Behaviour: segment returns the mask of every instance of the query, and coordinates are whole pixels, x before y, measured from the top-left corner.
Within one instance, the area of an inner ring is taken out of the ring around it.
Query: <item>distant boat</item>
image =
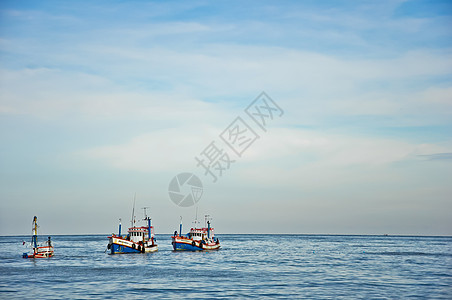
[[[185,235],[181,235],[182,229],[182,218],[181,220],[179,232],[175,231],[172,237],[172,243],[174,251],[182,250],[195,251],[212,250],[216,250],[220,248],[220,244],[219,239],[215,238],[214,233],[214,228],[211,227],[210,220],[208,220],[208,216],[206,216],[206,221],[207,227],[200,228],[196,228],[197,221],[195,221],[195,227],[190,229],[189,233]]]
[[[113,234],[107,238],[109,238],[109,242],[106,249],[110,250],[110,254],[135,253],[143,253],[154,252],[158,251],[158,246],[155,239],[154,228],[151,224],[151,218],[146,215],[146,208],[144,208],[144,212],[145,216],[144,221],[147,221],[147,226],[135,226],[134,208],[133,207],[132,216],[132,222],[131,220],[132,227],[128,228],[128,233],[125,237],[121,235],[121,218],[119,224],[119,231],[118,235]],[[134,205],[135,207],[135,200]]]
[[[33,254],[23,253],[23,258],[45,258],[54,256],[54,248],[51,241],[51,237],[49,236],[47,241],[42,244],[43,245],[38,245],[37,236],[38,236],[37,231],[38,227],[39,227],[37,223],[37,216],[34,216],[32,226],[32,239],[31,243],[32,253]],[[24,245],[26,244],[24,241]]]

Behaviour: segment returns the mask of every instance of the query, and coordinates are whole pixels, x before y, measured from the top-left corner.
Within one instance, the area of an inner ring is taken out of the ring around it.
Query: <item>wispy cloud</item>
[[[452,152],[448,152],[450,153],[437,153],[425,155],[420,155],[418,156],[427,160],[452,160]]]

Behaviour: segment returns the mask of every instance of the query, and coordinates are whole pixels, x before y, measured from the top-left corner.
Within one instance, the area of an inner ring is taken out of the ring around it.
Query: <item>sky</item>
[[[452,235],[452,3],[448,1],[411,1],[5,1],[0,1],[0,235],[30,235],[33,216],[38,216],[41,234],[106,234],[117,231],[118,219],[129,225],[135,197],[137,219],[143,218],[142,207],[147,207],[157,233],[171,233],[178,228],[181,215],[186,230],[198,214],[200,220],[208,213],[217,233],[379,234],[410,235]],[[172,202],[168,194],[169,183],[177,174],[192,173],[202,181],[203,193],[197,205],[182,208]],[[220,138],[239,116],[258,137],[239,156]],[[231,162],[215,180],[194,158],[203,156],[212,142]],[[264,130],[245,112],[263,92],[282,110],[268,118]]]

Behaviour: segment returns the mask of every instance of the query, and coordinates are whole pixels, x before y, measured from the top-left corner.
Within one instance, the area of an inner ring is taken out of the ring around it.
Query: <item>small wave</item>
[[[452,254],[448,253],[434,253],[420,252],[416,252],[410,251],[406,252],[400,251],[401,252],[393,251],[390,251],[386,252],[364,252],[368,254],[379,255],[398,256],[428,256],[443,257],[441,256],[448,257],[452,257]]]

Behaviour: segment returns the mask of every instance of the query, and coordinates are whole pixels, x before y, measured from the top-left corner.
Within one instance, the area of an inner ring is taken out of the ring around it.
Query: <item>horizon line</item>
[[[312,236],[361,236],[396,237],[439,237],[452,238],[452,234],[450,235],[424,235],[420,234],[416,235],[412,234],[352,234],[330,233],[214,233],[217,235],[289,235]],[[98,233],[83,233],[81,234],[38,234],[38,236],[84,236],[88,235],[93,236],[108,236],[112,234]],[[29,237],[31,234],[19,234],[17,235],[0,235],[0,237]],[[174,233],[154,233],[157,235],[167,235],[172,236]]]

